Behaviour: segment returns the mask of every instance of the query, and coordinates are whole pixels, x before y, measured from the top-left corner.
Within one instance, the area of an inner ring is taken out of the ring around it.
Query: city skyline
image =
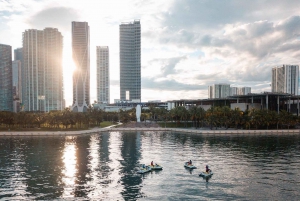
[[[0,43],[10,45],[14,49],[22,47],[22,32],[27,29],[43,29],[47,27],[58,28],[64,37],[64,56],[63,60],[66,106],[71,105],[72,101],[72,71],[75,67],[72,63],[71,32],[71,21],[83,21],[88,22],[91,28],[90,36],[91,66],[91,102],[97,100],[96,93],[96,55],[94,51],[96,46],[109,46],[110,52],[111,82],[111,102],[119,97],[119,23],[139,19],[143,25],[141,31],[141,69],[142,101],[153,100],[171,100],[185,98],[207,98],[207,87],[215,83],[230,83],[232,87],[249,86],[254,93],[266,91],[271,91],[271,69],[275,66],[286,64],[299,65],[300,50],[300,19],[297,9],[300,5],[300,1],[252,1],[250,6],[247,2],[223,1],[171,1],[139,3],[135,1],[109,2],[95,3],[91,1],[73,3],[69,1],[37,1],[31,0],[22,3],[15,1],[6,2],[0,0],[0,22],[2,29],[0,33]]]

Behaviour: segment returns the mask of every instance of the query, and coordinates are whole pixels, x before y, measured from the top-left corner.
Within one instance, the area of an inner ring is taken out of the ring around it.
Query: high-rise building
[[[134,20],[133,22],[125,23],[120,24],[120,97],[121,101],[128,100],[132,101],[134,100],[140,102],[141,100],[141,26],[139,20]]]
[[[229,96],[230,96],[230,84],[214,84],[213,86],[209,86],[209,95],[208,93],[209,97],[210,98],[225,98]]]
[[[23,78],[22,76],[24,91],[23,89],[22,100],[25,111],[40,111],[63,110],[63,80],[62,57],[63,38],[60,32],[55,28],[45,28],[44,30],[28,29],[23,34],[23,68],[24,72],[22,72]]]
[[[73,99],[72,110],[75,112],[86,112],[88,107],[90,104],[90,55],[89,27],[87,22],[72,22],[72,55],[76,68],[73,74]]]
[[[15,61],[18,60],[22,62],[23,58],[23,48],[16,48],[18,49],[14,49],[14,59]]]
[[[21,103],[22,101],[22,94],[24,93],[25,87],[21,87],[25,85],[25,79],[22,79],[22,77],[26,77],[25,76],[23,68],[23,48],[16,48],[18,49],[14,49],[14,57],[13,66],[16,65],[14,66],[18,65],[19,68],[18,73],[18,98]],[[13,72],[13,76],[14,78],[14,74]]]
[[[17,99],[19,99],[20,89],[21,85],[20,80],[21,82],[21,61],[17,60],[13,61],[12,62],[12,78],[13,82],[12,80],[13,88],[13,96],[14,100]]]
[[[2,44],[0,44],[0,111],[13,111],[13,98],[12,79],[12,50],[11,46]]]
[[[298,95],[299,75],[299,65],[283,65],[281,66],[272,68],[272,92],[287,93],[291,94]]]
[[[233,96],[238,95],[238,87],[230,87],[230,96]]]
[[[251,93],[251,87],[239,87],[238,90],[238,95],[249,95],[247,94]]]
[[[251,87],[230,87],[230,96],[243,95],[248,95],[246,94],[251,93]]]
[[[109,103],[110,101],[110,86],[109,67],[109,47],[107,46],[98,46],[96,47],[97,65],[97,102],[100,103]]]

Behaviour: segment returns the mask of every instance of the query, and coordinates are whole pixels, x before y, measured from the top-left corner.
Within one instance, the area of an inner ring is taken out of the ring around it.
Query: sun
[[[72,104],[73,89],[73,73],[76,69],[75,63],[74,62],[72,58],[72,52],[71,48],[66,48],[64,49],[63,64],[63,70],[64,88],[64,97],[66,102],[66,106],[68,106]]]

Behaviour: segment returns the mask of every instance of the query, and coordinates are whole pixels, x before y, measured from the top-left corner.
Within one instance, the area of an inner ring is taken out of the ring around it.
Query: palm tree
[[[235,108],[235,109],[231,111],[231,117],[232,121],[234,124],[236,129],[238,129],[238,125],[240,124],[242,115],[243,115],[243,113],[239,108]]]
[[[197,108],[198,110],[197,106],[193,106],[189,108],[189,111],[191,119],[193,123],[193,127],[197,128],[196,121],[197,123]]]
[[[202,107],[198,107],[197,110],[196,116],[198,125],[200,128],[200,121],[201,123],[201,127],[203,127],[203,122],[205,118],[206,114],[206,112]]]
[[[223,117],[222,120],[223,123],[225,127],[225,129],[228,129],[228,127],[230,123],[231,113],[231,109],[227,106],[223,106],[221,109],[221,113]]]

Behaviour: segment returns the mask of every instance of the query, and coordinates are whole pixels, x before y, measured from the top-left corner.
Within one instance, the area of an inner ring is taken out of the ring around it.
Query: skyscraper
[[[133,22],[125,23],[120,24],[120,100],[130,100],[130,101],[134,100],[140,102],[141,100],[141,26],[139,20],[134,20]]]
[[[243,95],[249,95],[247,94],[251,93],[251,87],[230,87],[230,96]]]
[[[12,61],[12,75],[13,83],[12,81],[13,87],[13,96],[14,100],[17,99],[19,99],[20,92],[20,88],[21,84],[20,85],[21,77],[21,61],[17,60],[16,61]]]
[[[14,59],[15,61],[18,60],[22,62],[23,58],[23,48],[16,48],[18,49],[14,49]]]
[[[18,73],[18,87],[17,85],[18,91],[18,97],[20,102],[22,102],[22,94],[24,93],[25,87],[21,87],[24,86],[25,86],[25,79],[21,79],[25,76],[23,68],[24,68],[23,63],[23,48],[16,48],[18,49],[14,49],[14,57],[13,66],[16,65],[14,66],[18,65],[19,68]],[[13,76],[14,78],[14,75]]]
[[[89,47],[90,49],[89,32],[89,27],[87,22],[72,22],[72,55],[76,68],[73,74],[73,101],[72,108],[74,112],[85,112],[90,104],[90,52]]]
[[[208,95],[209,97],[207,98],[225,98],[229,96],[230,96],[230,84],[215,84],[213,85],[208,87]]]
[[[299,65],[282,65],[284,66],[276,67],[272,68],[272,92],[288,93],[291,94],[298,95],[299,75]]]
[[[45,28],[44,30],[28,29],[23,34],[23,65],[24,73],[22,73],[24,81],[23,81],[25,89],[23,90],[22,101],[26,111],[41,111],[62,110],[64,101],[63,98],[63,80],[62,57],[62,34],[55,28]]]
[[[0,111],[12,111],[13,109],[13,102],[12,77],[12,50],[11,46],[2,44],[0,44]]]
[[[96,47],[97,65],[97,99],[98,103],[103,102],[109,103],[110,101],[110,86],[109,67],[109,50],[108,46],[98,46]]]

